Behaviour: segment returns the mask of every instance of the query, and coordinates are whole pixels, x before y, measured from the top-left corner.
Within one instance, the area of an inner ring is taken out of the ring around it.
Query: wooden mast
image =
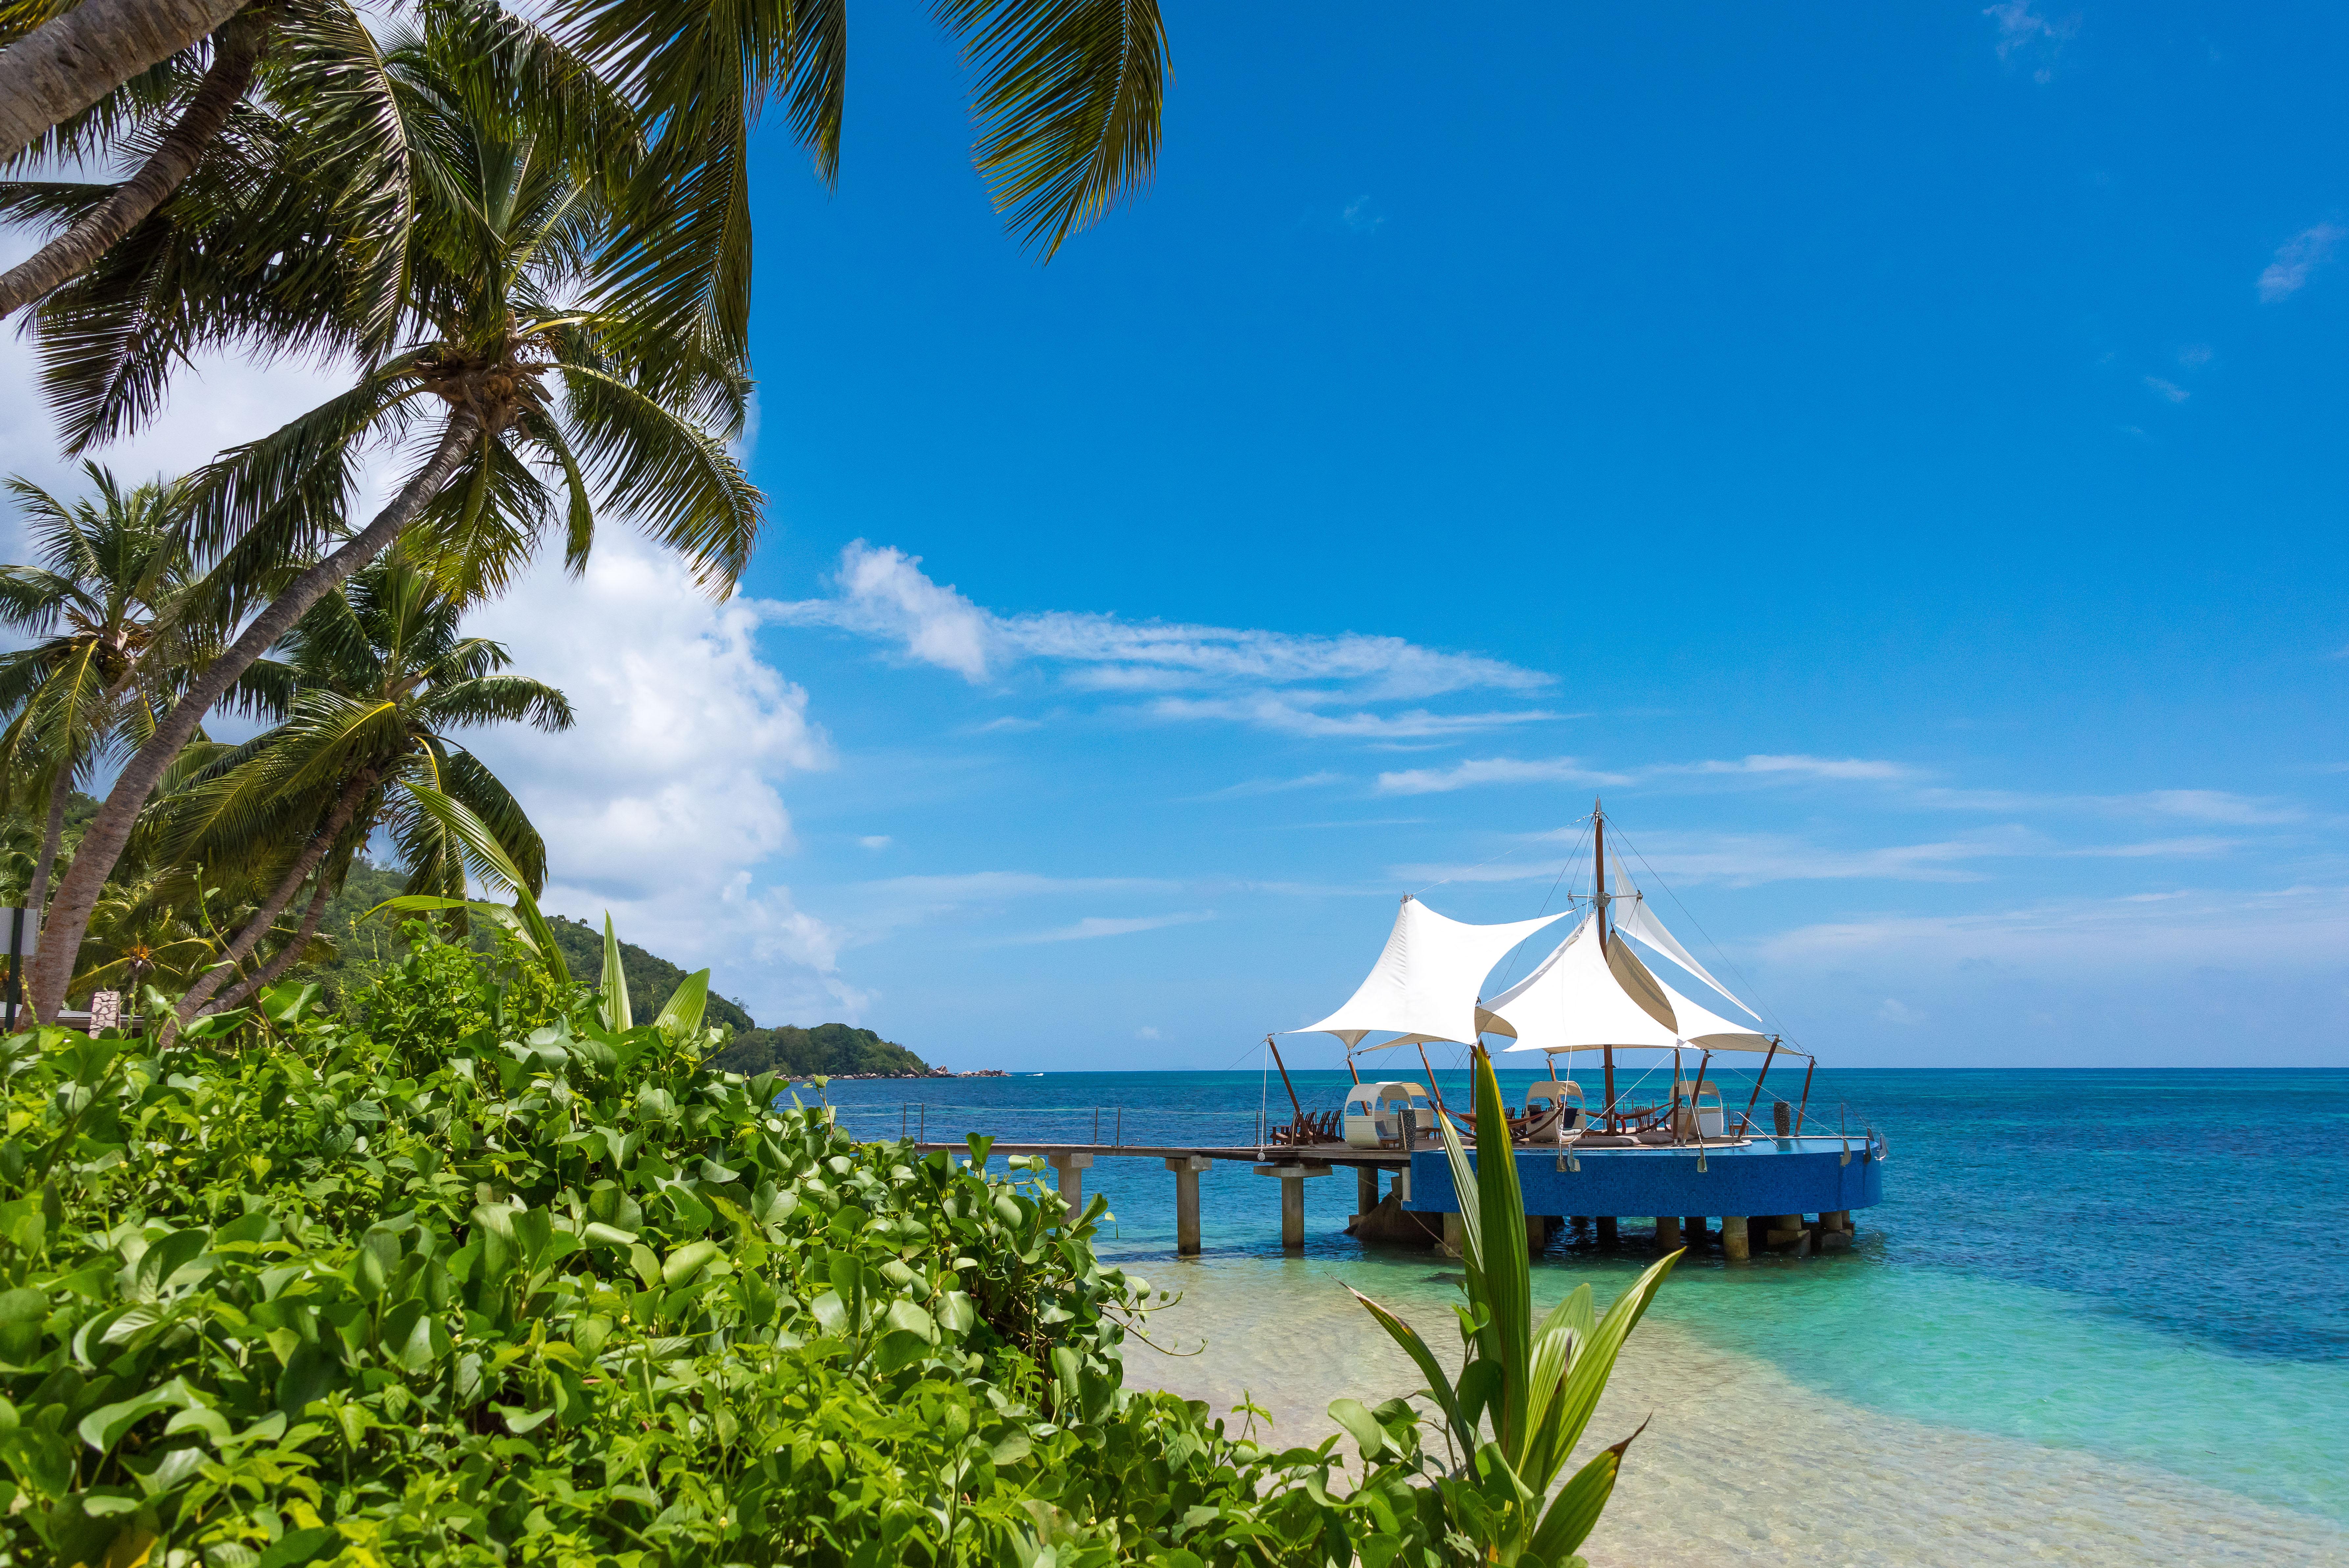
[[[1609,921],[1605,868],[1603,812],[1599,800],[1594,796],[1594,906],[1597,913],[1596,930],[1602,959],[1608,952]],[[1610,1133],[1620,1132],[1620,1119],[1617,1109],[1613,1045],[1602,1045],[1604,1070],[1604,1088],[1607,1130]]]

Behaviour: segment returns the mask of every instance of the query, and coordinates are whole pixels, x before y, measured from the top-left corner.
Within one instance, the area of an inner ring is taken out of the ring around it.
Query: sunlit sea
[[[1885,1203],[1856,1214],[1857,1249],[1811,1260],[1686,1258],[1628,1345],[1585,1448],[1616,1440],[1649,1420],[1587,1555],[1596,1563],[2349,1563],[2349,1071],[1820,1071],[1809,1092],[1809,1127],[1876,1127],[1889,1137]],[[1203,1176],[1204,1256],[1174,1256],[1174,1178],[1158,1160],[1102,1158],[1085,1178],[1113,1210],[1102,1252],[1180,1299],[1128,1353],[1129,1379],[1231,1407],[1246,1400],[1270,1412],[1275,1440],[1312,1442],[1334,1429],[1326,1405],[1344,1394],[1372,1403],[1420,1386],[1414,1371],[1339,1286],[1341,1280],[1403,1312],[1433,1342],[1452,1343],[1455,1273],[1430,1253],[1366,1248],[1342,1234],[1356,1199],[1350,1173],[1307,1182],[1309,1241],[1301,1256],[1279,1249],[1277,1182],[1224,1164]],[[861,1133],[1192,1145],[1253,1143],[1258,1114],[1288,1115],[1280,1079],[1251,1073],[1089,1074],[831,1085],[844,1125]],[[1603,1303],[1654,1254],[1647,1220],[1626,1218],[1615,1250],[1559,1237],[1535,1266],[1538,1306],[1588,1281]],[[1337,1106],[1344,1074],[1297,1074],[1309,1109]],[[1444,1075],[1446,1098],[1465,1104],[1465,1075]]]

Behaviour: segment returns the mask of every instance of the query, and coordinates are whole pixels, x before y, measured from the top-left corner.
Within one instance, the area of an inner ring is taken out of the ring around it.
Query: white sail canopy
[[[1618,899],[1611,911],[1617,931],[1632,937],[1661,952],[1744,1012],[1758,1018],[1757,1013],[1706,971],[1655,917],[1643,898],[1636,897],[1629,900]]]
[[[1591,933],[1597,916],[1589,916],[1522,981],[1488,1003],[1491,1012],[1511,1024],[1518,1042],[1509,1050],[1549,1052],[1609,1046],[1671,1048],[1686,1043],[1712,1049],[1765,1049],[1766,1037],[1704,1009],[1662,983],[1620,942],[1605,951]]]
[[[1525,938],[1563,918],[1565,914],[1497,925],[1475,925],[1452,920],[1406,895],[1382,954],[1372,971],[1347,1002],[1326,1019],[1290,1033],[1330,1033],[1356,1046],[1367,1033],[1392,1031],[1423,1041],[1475,1043],[1485,1010],[1476,1003],[1483,981],[1496,962]]]

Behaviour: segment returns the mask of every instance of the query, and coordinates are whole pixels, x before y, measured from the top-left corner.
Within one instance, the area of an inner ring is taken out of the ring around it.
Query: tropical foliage
[[[368,1030],[315,1008],[316,988],[278,987],[251,1018],[207,1020],[201,1044],[158,1060],[129,1041],[38,1031],[5,1044],[7,1137],[0,1145],[0,1454],[14,1496],[0,1518],[0,1562],[13,1563],[1432,1563],[1454,1560],[1419,1472],[1415,1417],[1402,1401],[1348,1417],[1369,1452],[1350,1463],[1336,1445],[1270,1453],[1189,1403],[1123,1387],[1120,1345],[1154,1294],[1092,1254],[1102,1199],[1072,1215],[1031,1171],[997,1181],[960,1160],[845,1139],[822,1113],[771,1105],[778,1085],[700,1066],[706,1039],[690,1006],[616,1031],[602,1021],[609,999],[552,982],[537,950],[514,945],[488,968],[419,928],[416,953],[364,999]]]
[[[1355,1292],[1355,1296],[1425,1375],[1454,1468],[1434,1483],[1445,1512],[1488,1562],[1548,1565],[1581,1563],[1575,1554],[1601,1514],[1632,1437],[1595,1454],[1553,1495],[1553,1487],[1585,1431],[1624,1341],[1682,1254],[1676,1251],[1647,1269],[1600,1319],[1587,1282],[1534,1324],[1526,1215],[1514,1158],[1475,1159],[1447,1116],[1439,1119],[1460,1210],[1466,1305],[1459,1316],[1465,1360],[1454,1378],[1417,1332],[1391,1311]],[[1510,1150],[1507,1113],[1489,1055],[1479,1045],[1472,1060],[1475,1116],[1480,1147]]]

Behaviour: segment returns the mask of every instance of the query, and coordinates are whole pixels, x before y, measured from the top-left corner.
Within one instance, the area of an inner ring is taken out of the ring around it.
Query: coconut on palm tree
[[[373,833],[385,830],[409,871],[406,892],[464,898],[470,854],[428,802],[456,800],[483,825],[533,892],[543,885],[545,856],[542,838],[507,787],[453,734],[495,723],[525,722],[550,733],[570,728],[574,715],[563,692],[543,682],[506,672],[512,659],[502,644],[461,633],[462,601],[400,551],[364,567],[343,590],[328,595],[297,627],[281,651],[297,691],[285,722],[219,756],[155,815],[160,857],[251,888],[256,904],[241,929],[222,946],[218,963],[190,986],[178,1008],[181,1023],[210,1003],[234,1008],[282,976],[309,945],[328,900]],[[241,970],[274,935],[277,952],[249,975]],[[278,932],[278,922],[300,900],[304,910],[291,932]]]

